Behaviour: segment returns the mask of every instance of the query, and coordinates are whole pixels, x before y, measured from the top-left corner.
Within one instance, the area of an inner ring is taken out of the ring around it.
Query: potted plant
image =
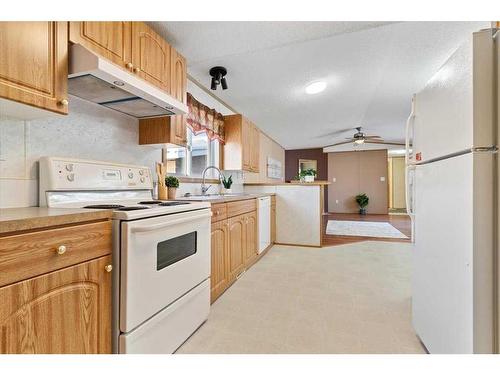
[[[314,182],[315,177],[317,174],[316,170],[312,169],[305,169],[307,170],[302,170],[299,175],[302,182]]]
[[[227,179],[223,174],[221,177],[221,182],[223,186],[223,193],[231,193],[231,187],[233,183],[232,176],[231,174]]]
[[[172,176],[167,176],[165,179],[165,184],[168,189],[168,199],[175,199],[176,197],[176,191],[179,186],[179,181],[176,177]]]
[[[359,214],[364,215],[366,215],[366,211],[367,212],[365,207],[367,206],[369,202],[369,198],[365,193],[361,193],[356,196],[355,199],[360,208],[359,210]]]

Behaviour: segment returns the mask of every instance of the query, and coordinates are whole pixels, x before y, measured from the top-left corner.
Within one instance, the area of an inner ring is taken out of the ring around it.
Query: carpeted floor
[[[368,241],[318,249],[281,246],[275,246],[253,267],[249,270],[224,294],[213,304],[208,320],[176,353],[388,353],[425,353],[411,326],[410,255],[412,247],[410,243]]]

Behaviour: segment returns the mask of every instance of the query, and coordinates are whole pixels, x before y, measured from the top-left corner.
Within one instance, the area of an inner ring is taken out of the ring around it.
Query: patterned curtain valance
[[[199,102],[189,93],[187,93],[187,103],[189,110],[186,122],[190,129],[196,134],[206,132],[209,139],[213,140],[216,139],[221,143],[225,143],[224,132],[224,122],[223,115],[214,109],[211,109],[205,105]]]

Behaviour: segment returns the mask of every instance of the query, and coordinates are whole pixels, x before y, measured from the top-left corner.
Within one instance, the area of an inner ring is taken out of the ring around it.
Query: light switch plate
[[[334,176],[332,179],[333,182],[336,182],[336,178]]]

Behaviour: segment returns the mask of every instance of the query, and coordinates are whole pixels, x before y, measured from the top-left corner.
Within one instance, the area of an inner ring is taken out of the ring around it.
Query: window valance
[[[212,109],[198,101],[189,93],[187,93],[187,103],[189,110],[186,122],[190,129],[196,134],[206,132],[209,139],[213,140],[216,139],[221,143],[225,143],[224,132],[224,119],[222,114],[213,109]]]

